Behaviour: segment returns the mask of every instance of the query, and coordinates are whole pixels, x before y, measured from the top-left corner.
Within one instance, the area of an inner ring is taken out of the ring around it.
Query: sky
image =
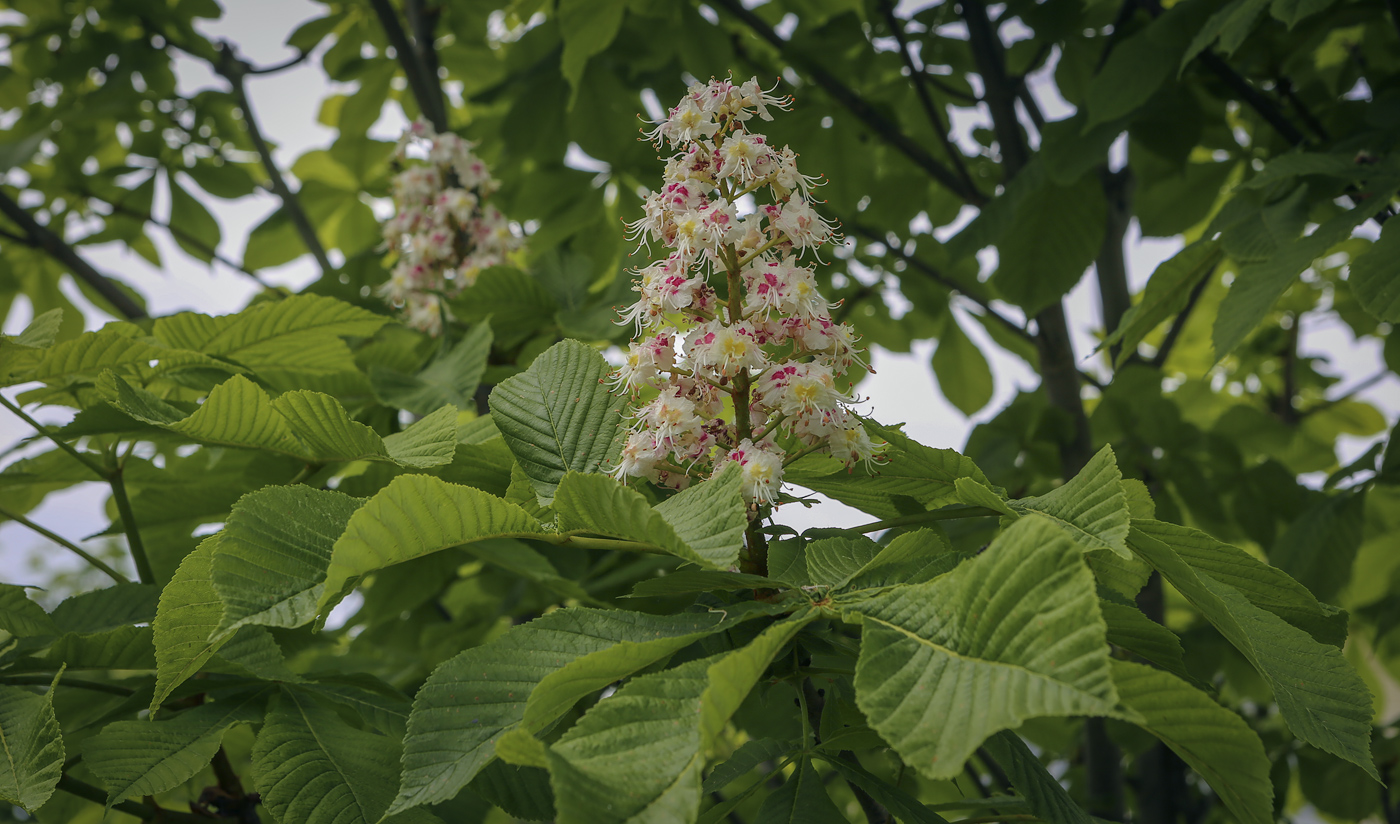
[[[858,389],[868,399],[860,408],[887,423],[905,422],[908,434],[933,447],[961,448],[973,426],[991,418],[1020,391],[1038,386],[1038,378],[1024,363],[993,345],[976,322],[963,327],[992,362],[996,390],[991,404],[969,420],[949,404],[938,391],[929,365],[934,343],[916,342],[911,353],[871,352],[875,372]],[[260,287],[240,273],[216,263],[212,268],[184,254],[163,232],[152,230],[165,265],[160,271],[118,244],[84,247],[84,253],[98,269],[123,279],[147,297],[152,315],[188,310],[219,314],[238,311]],[[328,146],[337,133],[315,121],[321,100],[331,93],[354,88],[328,82],[314,58],[280,74],[248,78],[248,94],[264,131],[276,145],[275,158],[285,170],[304,151]],[[242,56],[256,66],[278,63],[296,54],[282,42],[301,22],[321,15],[322,7],[307,0],[244,0],[226,5],[225,18],[203,23],[203,32],[235,42]],[[1332,371],[1341,378],[1337,396],[1383,369],[1378,343],[1357,345],[1343,325],[1320,314],[1303,319],[1303,353],[1327,357]],[[47,569],[80,567],[82,563],[15,523],[0,524],[0,577],[15,583],[39,583]],[[90,486],[50,496],[31,518],[74,540],[101,530],[108,521],[101,511],[106,487]],[[262,193],[235,201],[215,201],[210,207],[222,225],[221,254],[238,260],[249,231],[277,206],[273,196]],[[1086,370],[1102,367],[1087,356],[1097,344],[1092,331],[1101,324],[1093,278],[1086,276],[1066,300],[1075,344]],[[1130,283],[1139,290],[1158,264],[1181,248],[1178,240],[1142,239],[1134,223],[1128,237]],[[813,526],[849,526],[871,521],[870,516],[829,501],[809,510],[793,505],[779,510],[778,520],[801,529]],[[259,273],[267,282],[299,289],[314,279],[317,270],[307,256],[295,262]],[[175,65],[182,94],[224,83],[199,61],[180,56]],[[1067,117],[1074,109],[1054,92],[1047,68],[1032,76],[1031,84],[1049,121]],[[1400,380],[1392,374],[1360,395],[1382,409],[1392,425],[1400,411]],[[391,102],[370,133],[392,140],[405,122],[401,110]],[[953,135],[964,147],[976,146],[969,133],[985,119],[959,109]],[[0,445],[31,435],[18,420],[0,417]],[[1344,460],[1362,453],[1374,439],[1346,439],[1341,446]],[[28,322],[28,310],[19,306],[6,323],[3,331],[14,334]],[[158,215],[168,208],[168,198],[160,191],[154,210]],[[108,318],[94,310],[88,316],[89,329]],[[62,409],[40,416],[58,422],[68,417]],[[577,152],[573,160],[586,167],[589,159]],[[1125,149],[1115,146],[1119,164]],[[993,267],[994,255],[983,262]]]

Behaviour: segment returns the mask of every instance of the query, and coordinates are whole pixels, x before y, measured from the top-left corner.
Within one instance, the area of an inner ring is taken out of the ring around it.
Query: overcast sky
[[[919,342],[909,354],[896,354],[877,349],[871,354],[876,373],[860,385],[860,392],[870,400],[861,408],[884,422],[907,422],[906,431],[929,446],[961,448],[972,426],[993,416],[1020,390],[1037,386],[1038,380],[1026,365],[992,345],[976,323],[964,327],[992,361],[996,388],[993,402],[970,421],[947,403],[936,389],[929,363],[934,344]],[[239,273],[216,264],[212,269],[184,254],[166,235],[157,230],[151,232],[164,260],[163,271],[117,245],[84,248],[84,254],[102,270],[129,282],[146,296],[153,315],[191,309],[217,315],[238,310],[258,287]],[[336,132],[315,122],[321,99],[346,86],[328,83],[315,59],[275,76],[249,77],[249,94],[264,131],[277,144],[276,157],[284,169],[306,150],[328,146]],[[255,65],[270,65],[295,55],[282,41],[303,21],[321,15],[324,8],[306,0],[245,0],[226,4],[226,18],[201,25],[207,34],[236,42],[241,54]],[[1357,345],[1342,323],[1320,316],[1304,319],[1302,342],[1304,354],[1327,357],[1332,371],[1343,379],[1337,395],[1383,368],[1378,345]],[[106,496],[105,488],[88,484],[87,488],[51,495],[32,517],[70,538],[80,538],[107,525],[99,506]],[[26,566],[37,551],[66,569],[74,560],[17,524],[0,524],[0,566],[8,583],[41,583],[42,573]],[[276,207],[273,197],[262,193],[233,202],[217,200],[209,204],[223,227],[221,254],[237,261],[250,230]],[[1067,300],[1076,345],[1086,368],[1098,368],[1086,356],[1096,345],[1091,331],[1101,324],[1092,277],[1086,277]],[[1130,232],[1129,273],[1134,290],[1142,287],[1157,264],[1181,247],[1176,240],[1141,239],[1135,224]],[[811,510],[785,506],[778,519],[798,527],[859,524],[870,517],[830,502]],[[175,63],[182,93],[224,84],[201,62],[182,57]],[[315,278],[314,264],[307,258],[261,273],[269,282],[300,288]],[[1400,381],[1393,374],[1361,395],[1384,410],[1392,425],[1400,408]],[[1031,81],[1049,120],[1060,119],[1073,113],[1041,73]],[[404,122],[402,112],[391,102],[371,133],[392,140]],[[965,145],[972,145],[970,130],[983,121],[966,112],[955,121],[955,137]],[[8,416],[0,420],[0,442],[9,443],[30,433]],[[18,331],[29,321],[28,307],[18,307],[4,326],[7,333]],[[1361,454],[1371,440],[1345,439],[1344,458]],[[89,329],[101,324],[105,316],[95,311],[89,315]],[[162,191],[154,209],[159,216],[169,205]],[[62,409],[48,419],[65,419]],[[673,93],[683,92],[679,79]]]

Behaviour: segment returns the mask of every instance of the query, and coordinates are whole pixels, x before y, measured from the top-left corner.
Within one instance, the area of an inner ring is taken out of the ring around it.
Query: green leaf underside
[[[557,486],[553,505],[561,532],[594,534],[645,543],[707,569],[725,570],[737,563],[748,521],[739,470],[736,465],[722,471],[714,478],[688,488],[653,509],[641,494],[604,475],[566,474]]]
[[[798,758],[796,769],[783,784],[766,798],[757,815],[756,821],[762,824],[845,824],[849,820],[832,801],[819,774],[814,767],[809,757]]]
[[[223,614],[215,634],[223,635],[250,624],[292,628],[311,622],[315,617],[333,547],[362,501],[338,492],[299,485],[265,488],[243,497],[232,510],[212,559],[212,583],[223,605]]]
[[[153,624],[157,681],[150,709],[153,714],[174,689],[199,670],[229,637],[224,636],[211,640],[223,617],[224,607],[212,582],[212,567],[215,548],[222,539],[222,533],[215,533],[202,541],[196,549],[184,558],[171,580],[162,591],[156,617]]]
[[[955,487],[957,478],[968,478],[983,484],[990,484],[985,475],[966,457],[952,450],[930,448],[917,443],[896,429],[868,421],[864,425],[873,438],[882,439],[890,445],[885,454],[887,462],[870,471],[861,464],[852,471],[831,471],[826,474],[789,470],[784,479],[881,518],[892,518],[906,514],[895,505],[894,498],[899,495],[912,498],[926,509],[935,509],[959,501]],[[795,464],[790,470],[800,470]]]
[[[577,699],[731,624],[760,613],[756,611],[729,617],[719,611],[671,616],[650,616],[637,613],[571,608],[556,611],[513,629],[492,643],[465,651],[439,666],[416,695],[405,742],[402,781],[392,811],[450,799],[492,758],[497,737],[521,725],[530,715],[530,731],[538,731]]]
[[[14,803],[31,812],[43,805],[53,792],[60,777],[65,758],[64,744],[53,706],[54,687],[41,696],[19,687],[0,685],[0,799]]]
[[[611,395],[603,382],[611,373],[611,367],[597,351],[577,341],[563,340],[539,356],[525,372],[499,383],[491,393],[490,405],[494,422],[532,484],[542,504],[548,505],[567,472],[594,473],[610,468],[624,433],[620,414],[626,399]]]
[[[450,463],[455,443],[455,429],[444,428],[440,419],[418,421],[394,441],[394,451],[369,427],[352,420],[336,398],[307,390],[291,390],[274,399],[249,379],[238,374],[215,387],[197,409],[190,415],[108,371],[101,381],[114,405],[133,418],[160,427],[199,443],[266,450],[315,464],[361,460],[385,461],[418,469]]]
[[[1305,632],[1251,603],[1244,595],[1201,570],[1191,567],[1168,545],[1135,528],[1129,539],[1133,550],[1149,562],[1239,650],[1271,686],[1285,721],[1299,739],[1356,764],[1378,779],[1370,754],[1370,727],[1373,703],[1369,691],[1338,648],[1317,642]]]
[[[350,517],[344,532],[335,543],[318,609],[322,614],[341,599],[349,585],[368,572],[455,546],[491,537],[527,537],[544,531],[538,521],[515,505],[481,491],[423,475],[405,475],[396,478]]]
[[[1176,634],[1166,627],[1153,621],[1145,615],[1134,604],[1100,600],[1100,608],[1107,626],[1107,638],[1110,643],[1128,650],[1183,678],[1189,678],[1183,658],[1184,651]]]
[[[1260,738],[1238,714],[1218,704],[1209,696],[1173,675],[1131,662],[1113,661],[1113,674],[1121,702],[1136,711],[1142,718],[1138,725],[1160,739],[1206,780],[1239,820],[1248,824],[1270,824],[1273,820],[1273,786],[1270,780],[1270,763]]]
[[[740,650],[689,662],[670,670],[635,678],[607,700],[600,702],[547,751],[560,824],[599,824],[640,820],[693,821],[699,809],[705,754],[776,654],[815,615],[805,615],[776,623]]]
[[[265,696],[262,692],[202,705],[165,720],[127,720],[114,722],[86,742],[83,749],[83,761],[109,792],[109,805],[125,798],[159,794],[184,783],[206,767],[219,747],[224,733],[234,724],[260,721]]]
[[[1042,716],[1113,714],[1117,700],[1108,666],[1109,652],[1092,576],[1077,545],[1044,517],[1026,517],[1014,523],[981,555],[931,583],[898,588],[850,608],[864,616],[864,639],[855,679],[857,702],[873,726],[911,765],[930,778],[948,778],[958,773],[969,755],[993,732],[1018,727],[1025,719]]]
[[[1132,556],[1125,542],[1129,530],[1130,514],[1120,472],[1112,449],[1105,445],[1078,474],[1063,485],[1042,496],[1009,502],[1010,507],[1019,512],[1037,512],[1048,516],[1086,550],[1108,550],[1124,557]]]

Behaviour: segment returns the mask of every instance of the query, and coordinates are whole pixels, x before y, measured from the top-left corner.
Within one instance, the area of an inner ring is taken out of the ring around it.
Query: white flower
[[[645,477],[654,473],[656,464],[667,454],[665,448],[658,444],[654,435],[645,431],[639,431],[631,434],[621,450],[618,463],[611,475],[620,482],[628,477]]]
[[[775,447],[761,448],[746,438],[733,450],[727,454],[725,463],[736,462],[740,465],[744,493],[756,503],[767,505],[776,502],[781,486],[783,471],[783,453]]]
[[[630,344],[626,361],[610,379],[615,387],[631,391],[650,385],[662,374],[662,370],[670,370],[675,368],[674,337],[665,333],[661,333],[646,340]]]
[[[687,341],[686,348],[687,358],[698,367],[712,369],[721,376],[733,376],[744,370],[761,369],[768,362],[750,324],[740,321],[731,326],[725,326],[717,320],[698,328]]]
[[[794,417],[829,412],[840,407],[844,403],[850,403],[854,400],[836,390],[834,377],[831,368],[821,363],[811,362],[797,365],[794,371],[788,378],[778,406],[783,414]]]
[[[681,395],[678,387],[671,387],[666,389],[653,401],[637,412],[637,420],[661,442],[679,442],[699,432],[702,422],[695,412],[695,405],[693,401]]]
[[[721,160],[720,177],[737,177],[742,183],[755,179],[754,165],[764,157],[769,150],[762,136],[744,132],[736,132],[726,137],[718,152]]]
[[[774,222],[774,227],[780,231],[800,250],[815,249],[832,238],[835,227],[819,215],[805,199],[793,196],[782,208],[781,214]]]
[[[863,462],[868,470],[879,462],[880,454],[887,444],[874,445],[862,425],[857,421],[854,426],[836,429],[830,436],[829,447],[832,455],[846,463],[848,467],[853,467],[856,462]]]

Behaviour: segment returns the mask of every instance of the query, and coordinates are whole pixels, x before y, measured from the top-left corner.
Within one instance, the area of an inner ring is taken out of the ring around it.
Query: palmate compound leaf
[[[1128,541],[1133,550],[1152,565],[1240,651],[1270,685],[1285,721],[1299,739],[1356,764],[1379,781],[1370,752],[1372,700],[1368,689],[1337,647],[1323,644],[1271,612],[1254,605],[1242,592],[1221,582],[1201,568],[1188,564],[1172,547],[1134,527]]]
[[[301,824],[373,824],[380,821],[393,794],[399,745],[396,739],[348,726],[332,709],[318,702],[305,692],[294,688],[283,690],[268,713],[254,745],[252,756],[255,783],[263,802],[279,821]],[[440,821],[424,811],[412,810],[390,820],[404,824],[423,824]]]
[[[228,635],[245,624],[293,628],[312,622],[316,615],[334,545],[345,531],[349,519],[365,501],[338,492],[299,485],[267,487],[244,496],[234,505],[212,557],[211,581],[224,609],[214,636]]]
[[[595,473],[605,470],[617,454],[625,434],[620,413],[626,399],[610,394],[604,382],[613,370],[599,352],[579,342],[565,339],[537,357],[527,370],[496,385],[489,399],[493,420],[533,486],[541,504],[549,505],[566,472]]]
[[[344,532],[334,545],[317,611],[323,614],[336,604],[361,576],[382,568],[451,547],[487,538],[538,536],[544,532],[540,523],[518,506],[473,488],[452,484],[427,475],[406,475],[396,478],[350,517]]]
[[[184,783],[206,767],[220,746],[224,733],[235,724],[260,721],[267,696],[264,690],[202,705],[163,720],[121,720],[110,724],[83,744],[83,761],[109,793],[108,806],[125,798],[159,794]]]
[[[653,508],[641,494],[604,475],[586,475],[570,472],[558,484],[553,504],[560,532],[593,534],[642,542],[707,569],[726,570],[737,563],[748,521],[739,467],[734,463],[711,479],[692,486]]]
[[[59,676],[55,676],[53,684],[42,696],[23,688],[12,686],[0,686],[0,800],[11,802],[31,812],[43,805],[53,792],[62,772],[65,756],[62,734],[53,707],[54,692]]]
[[[1142,718],[1138,725],[1160,739],[1206,780],[1234,815],[1244,824],[1269,824],[1273,822],[1273,786],[1270,780],[1270,763],[1261,741],[1245,721],[1232,711],[1219,705],[1209,696],[1173,675],[1143,665],[1115,660],[1112,664],[1114,681],[1123,705],[1136,711]]]
[[[501,743],[549,768],[559,824],[613,824],[642,820],[689,822],[697,817],[702,795],[702,771],[709,751],[732,716],[780,650],[817,614],[805,611],[772,625],[743,648],[633,679],[605,701],[599,702],[556,742],[548,747],[521,729],[508,734]]]
[[[1037,514],[1016,520],[983,554],[930,583],[897,588],[871,599],[850,604],[847,609],[863,616],[863,643],[855,674],[856,702],[874,728],[912,765],[929,778],[948,778],[960,772],[966,759],[988,736],[1038,716],[1113,715],[1118,701],[1110,673],[1106,628],[1099,611],[1094,581],[1079,547],[1049,519]]]
[[[199,408],[188,414],[109,371],[103,375],[98,385],[118,409],[132,417],[183,436],[197,443],[259,449],[289,456],[315,464],[359,460],[385,461],[417,469],[450,464],[455,446],[455,426],[445,425],[446,409],[421,420],[390,440],[381,439],[371,428],[353,420],[336,399],[322,393],[303,390],[289,391],[274,399],[250,379],[237,375],[213,388]]]
[[[871,470],[860,464],[850,473],[837,461],[816,462],[805,466],[800,462],[790,467],[784,479],[881,518],[892,518],[907,514],[896,505],[895,497],[909,497],[926,509],[935,509],[959,501],[955,486],[957,478],[968,478],[989,486],[989,481],[970,459],[952,450],[930,448],[914,441],[897,429],[866,421],[865,426],[871,437],[890,444],[885,453],[887,462]]]
[[[439,666],[416,695],[404,747],[402,780],[390,812],[450,799],[489,762],[502,735],[522,726],[529,734],[540,731],[581,698],[680,649],[743,620],[776,611],[756,602],[751,609],[663,616],[579,608],[561,609],[514,628],[493,642],[463,652]]]

